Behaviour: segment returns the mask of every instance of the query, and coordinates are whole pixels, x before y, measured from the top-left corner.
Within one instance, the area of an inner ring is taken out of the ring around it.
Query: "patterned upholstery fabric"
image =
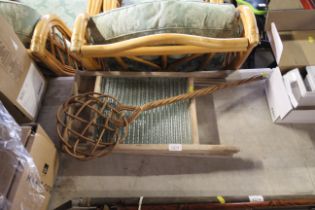
[[[17,2],[0,0],[0,15],[4,17],[13,28],[16,33],[22,42],[25,46],[25,47],[29,47],[31,42],[33,31],[35,27],[41,16],[37,11],[27,6]]]
[[[87,0],[18,0],[21,2],[31,7],[37,11],[42,15],[50,14],[54,14],[61,18],[67,25],[71,30],[75,20],[75,19],[78,15],[85,12],[87,7]]]
[[[238,14],[234,6],[230,4],[213,4],[202,2],[183,1],[171,0],[162,0],[151,2],[145,2],[123,7],[100,14],[91,18],[88,25],[88,29],[91,37],[90,41],[96,44],[109,43],[120,41],[152,34],[169,33],[176,33],[196,35],[210,37],[231,38],[240,36]]]

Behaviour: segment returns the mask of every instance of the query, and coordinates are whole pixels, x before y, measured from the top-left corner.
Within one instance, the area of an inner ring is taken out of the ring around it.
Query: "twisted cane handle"
[[[257,75],[246,79],[240,80],[238,81],[225,83],[217,84],[211,86],[206,88],[204,88],[191,92],[168,98],[149,102],[145,104],[140,107],[140,112],[145,111],[156,108],[162,106],[171,104],[179,101],[186,100],[205,95],[211,94],[218,90],[228,88],[234,87],[251,82],[261,80],[267,77],[263,75]],[[139,112],[137,115],[140,114]]]

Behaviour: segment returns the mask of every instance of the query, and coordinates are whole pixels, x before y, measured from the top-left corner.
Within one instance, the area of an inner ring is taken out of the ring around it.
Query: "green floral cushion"
[[[35,27],[41,16],[40,14],[36,12],[37,11],[27,6],[17,2],[0,0],[0,15],[4,17],[8,22],[11,26],[12,25],[14,30],[22,42],[28,48],[31,42],[33,31]]]
[[[68,27],[72,29],[75,19],[79,14],[86,12],[87,4],[88,0],[19,0],[19,2],[21,2],[33,8],[38,11],[41,15],[52,14],[54,14],[61,18],[67,25]]]
[[[122,8],[123,6],[127,6],[129,5],[141,3],[146,2],[151,2],[155,0],[122,0],[121,3]],[[201,2],[205,2],[202,0],[178,0],[181,1],[192,1]]]
[[[169,33],[177,33],[204,36],[209,37],[232,38],[240,36],[239,25],[239,15],[234,6],[230,4],[212,4],[203,2],[170,0],[160,0],[162,1],[145,2],[123,7],[106,12],[91,18],[88,25],[88,29],[92,43],[100,44],[103,43],[110,43],[120,41],[152,34]]]

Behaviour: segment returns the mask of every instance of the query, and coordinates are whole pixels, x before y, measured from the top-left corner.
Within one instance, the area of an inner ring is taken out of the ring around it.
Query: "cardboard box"
[[[294,108],[292,104],[288,94],[279,68],[275,68],[271,74],[268,80],[267,79],[265,90],[268,104],[272,118],[273,122],[278,123],[315,123],[315,107],[299,108]]]
[[[297,68],[286,73],[283,77],[285,86],[291,102],[291,103],[295,109],[296,108],[308,106],[315,106],[315,91],[308,91],[305,84],[300,72]]]
[[[268,36],[275,58],[278,65],[282,71],[286,71],[294,68],[298,68],[315,65],[315,30],[307,31],[291,31],[279,32],[275,23],[271,23],[271,30],[266,32]]]
[[[24,123],[33,121],[36,117],[46,85],[46,81],[30,57],[27,51],[9,24],[0,16],[0,93],[0,99],[10,113],[18,123]]]
[[[302,0],[271,0],[268,6],[268,12],[266,17],[265,30],[270,31],[272,21],[276,24],[279,31],[296,31],[311,30],[315,29],[315,10],[306,9],[301,1]]]
[[[305,80],[305,84],[308,91],[314,91],[315,93],[315,66],[309,66],[307,67],[306,68],[307,74]]]
[[[272,0],[270,3],[265,26],[266,31],[277,63],[282,71],[286,71],[295,68],[299,68],[307,66],[315,65],[315,10],[305,10],[300,0]]]
[[[7,195],[7,199],[10,203],[9,209],[12,210],[28,209],[37,210],[47,210],[52,190],[57,173],[59,165],[58,153],[53,143],[41,126],[31,127],[27,126],[22,128],[27,131],[28,130],[33,130],[27,135],[26,140],[25,147],[32,157],[40,175],[40,181],[44,188],[42,204],[39,207],[39,203],[34,202],[34,198],[32,197],[32,193],[37,193],[30,186],[38,187],[39,183],[30,170],[25,169],[21,171],[22,170],[14,170],[14,173],[10,172],[11,176],[6,179],[11,183]],[[14,159],[10,163],[0,160],[0,165],[5,168],[10,169],[15,169],[12,164],[16,164],[18,160]],[[23,208],[21,208],[21,204],[23,204]],[[29,185],[31,181],[32,185]]]

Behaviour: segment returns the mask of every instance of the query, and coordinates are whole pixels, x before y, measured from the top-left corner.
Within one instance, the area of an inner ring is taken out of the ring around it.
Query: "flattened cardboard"
[[[285,86],[284,85],[281,73],[279,69],[280,68],[276,68],[271,74],[269,78],[266,82],[266,86],[265,90],[267,98],[268,103],[273,121],[275,121],[279,118],[283,118],[292,110],[292,106],[290,102],[289,96],[287,95]]]
[[[311,91],[315,92],[315,66],[307,66],[306,68],[307,74],[305,79],[305,83],[307,87],[308,90]]]
[[[0,16],[0,31],[4,33],[0,33],[0,99],[8,110],[18,123],[24,123],[33,121],[36,117],[41,98],[42,98],[46,83],[44,78],[32,60],[29,56],[27,51],[9,24]]]
[[[276,26],[273,22],[271,25],[271,31],[272,35],[273,36],[269,37],[271,45],[272,47],[273,45],[273,49],[275,57],[277,63],[280,63],[280,61],[283,51],[283,44],[280,35],[277,30]]]
[[[274,69],[266,83],[265,91],[269,108],[272,118],[273,122],[278,123],[315,123],[315,108],[301,109],[295,109],[292,105],[286,90],[281,73],[278,67]]]
[[[299,70],[300,69],[293,69],[285,74],[283,77],[284,83],[291,102],[294,108],[304,107],[309,106],[314,106],[315,108],[315,92],[309,91],[307,89],[304,82]]]

